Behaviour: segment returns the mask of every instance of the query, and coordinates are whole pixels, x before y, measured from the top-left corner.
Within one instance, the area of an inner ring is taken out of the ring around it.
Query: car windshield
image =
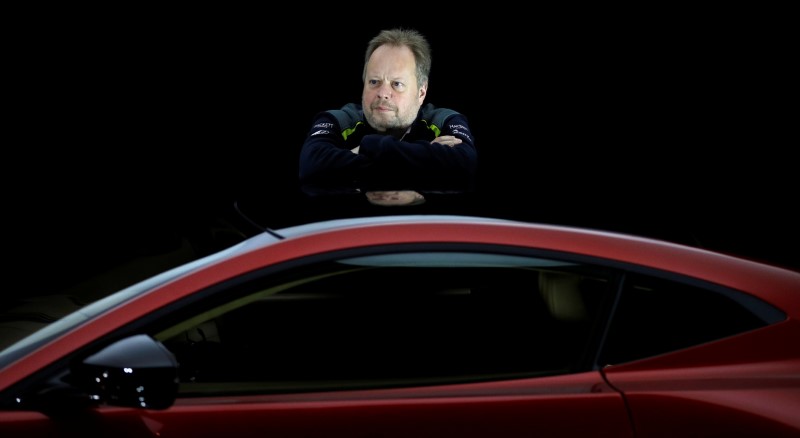
[[[69,296],[63,295],[42,296],[32,300],[26,299],[5,307],[0,317],[0,369],[54,338],[95,316],[145,293],[157,286],[175,279],[197,268],[214,262],[227,256],[233,252],[247,251],[250,247],[276,240],[271,236],[262,234],[227,249],[173,268],[85,305]]]

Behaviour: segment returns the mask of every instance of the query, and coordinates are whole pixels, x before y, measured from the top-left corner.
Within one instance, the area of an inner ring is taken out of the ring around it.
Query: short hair
[[[417,86],[427,85],[429,78],[432,58],[430,45],[425,37],[418,31],[410,29],[395,28],[381,31],[378,35],[371,39],[368,44],[365,56],[364,67],[362,75],[362,81],[366,80],[367,65],[372,54],[379,47],[386,44],[399,47],[406,46],[411,50],[415,58]]]

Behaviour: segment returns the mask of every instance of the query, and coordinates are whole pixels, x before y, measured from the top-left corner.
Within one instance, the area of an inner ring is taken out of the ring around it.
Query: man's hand
[[[454,136],[447,135],[445,136],[440,136],[431,141],[434,143],[438,143],[447,146],[452,147],[462,143],[462,140]]]
[[[370,191],[366,192],[366,196],[369,202],[374,205],[385,206],[409,206],[421,204],[425,202],[425,197],[421,194],[412,190],[402,190],[400,191]]]

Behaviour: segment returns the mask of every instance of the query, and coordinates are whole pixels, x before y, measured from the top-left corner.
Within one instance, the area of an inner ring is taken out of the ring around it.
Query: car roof
[[[332,220],[281,229],[277,232],[289,240],[311,239],[317,250],[341,248],[362,244],[438,242],[465,242],[506,244],[569,253],[608,262],[613,261],[623,265],[678,274],[745,291],[758,291],[768,300],[781,302],[781,307],[792,306],[792,312],[800,311],[800,272],[714,251],[648,237],[603,230],[484,217],[449,215],[392,215],[376,217],[364,217]]]
[[[367,226],[402,223],[407,224],[440,223],[460,224],[487,223],[514,224],[519,222],[507,219],[473,216],[451,215],[390,215],[386,216],[377,216],[334,219],[312,223],[293,226],[280,229],[276,233],[288,237],[295,237],[333,230],[341,230],[347,228],[361,228]]]

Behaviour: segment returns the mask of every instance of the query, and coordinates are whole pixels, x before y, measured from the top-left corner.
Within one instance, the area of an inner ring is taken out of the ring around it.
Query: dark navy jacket
[[[301,150],[299,172],[301,189],[308,195],[335,194],[352,194],[372,190],[415,190],[421,193],[461,193],[473,191],[477,164],[477,151],[465,116],[455,111],[427,104],[422,107],[410,131],[400,140],[376,131],[367,124],[360,105],[350,103],[340,109],[321,112],[316,117]],[[440,135],[452,135],[461,139],[462,143],[452,147],[430,142]],[[358,155],[350,151],[360,145]]]

